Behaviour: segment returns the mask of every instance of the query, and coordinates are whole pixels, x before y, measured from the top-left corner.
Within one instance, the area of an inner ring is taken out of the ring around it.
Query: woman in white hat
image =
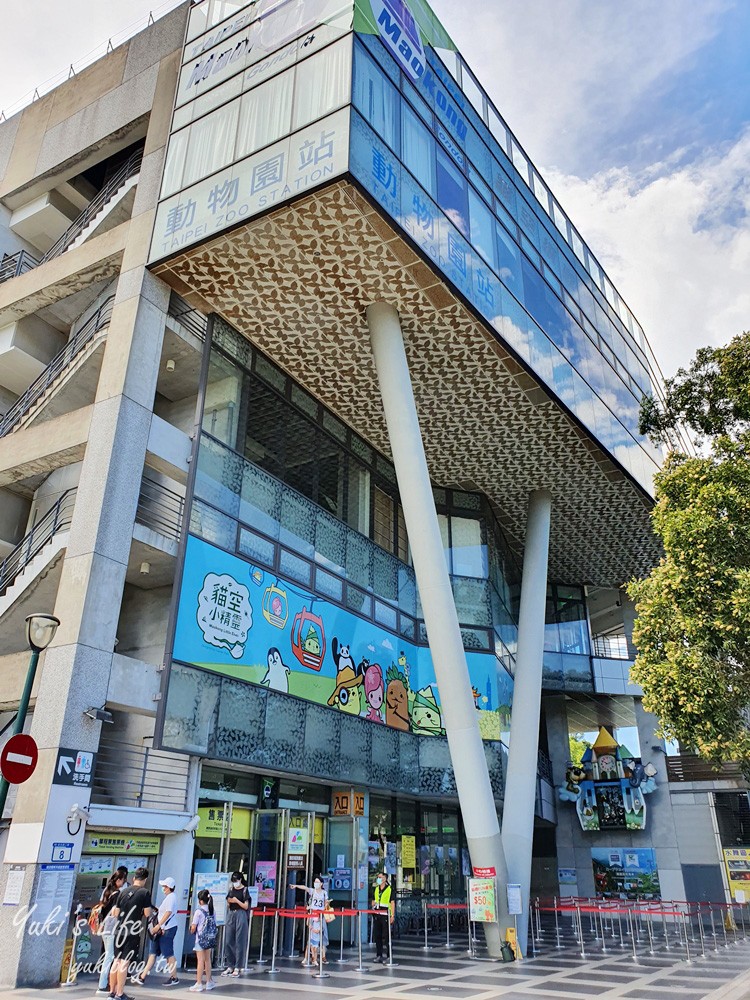
[[[149,954],[145,967],[141,973],[131,978],[131,982],[138,985],[144,985],[146,979],[158,957],[166,959],[167,978],[162,985],[166,987],[176,986],[179,982],[176,976],[176,959],[174,949],[174,943],[178,925],[177,914],[177,899],[175,893],[176,884],[174,878],[168,876],[158,882],[164,893],[156,917],[152,917],[152,922],[149,926]]]

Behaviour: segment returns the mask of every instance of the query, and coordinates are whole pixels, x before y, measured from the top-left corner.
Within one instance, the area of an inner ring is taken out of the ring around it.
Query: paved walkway
[[[610,947],[605,954],[595,945],[583,960],[570,939],[560,951],[554,947],[554,936],[548,933],[549,943],[542,947],[537,957],[506,965],[469,959],[466,949],[466,938],[455,938],[456,946],[449,950],[439,946],[424,952],[421,938],[408,938],[394,943],[394,961],[399,964],[391,968],[372,963],[372,950],[364,951],[365,972],[356,972],[357,957],[346,964],[337,964],[335,948],[331,950],[326,979],[314,979],[315,970],[301,967],[298,959],[277,959],[278,973],[267,974],[268,965],[255,966],[238,980],[219,978],[212,998],[221,1000],[301,1000],[314,995],[345,1000],[432,1000],[442,997],[457,1000],[526,1000],[538,998],[657,1000],[671,996],[686,1000],[750,1000],[750,937],[711,950],[687,963],[676,948],[640,954],[635,962],[631,951]],[[170,989],[161,988],[162,977],[152,976],[146,987],[128,986],[128,992],[139,1000],[153,1000],[171,995],[187,1000],[187,988],[194,980],[194,974],[182,972],[180,985]],[[61,991],[72,1000],[92,997],[96,985],[93,980]],[[3,991],[0,996],[38,1000],[38,991]]]

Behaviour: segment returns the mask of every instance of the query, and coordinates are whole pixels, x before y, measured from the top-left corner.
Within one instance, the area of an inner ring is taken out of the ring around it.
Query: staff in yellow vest
[[[392,898],[392,888],[389,883],[387,874],[381,870],[376,876],[373,900],[373,909],[387,911],[383,915],[374,917],[373,937],[376,947],[376,953],[375,962],[387,962],[390,958],[388,950],[388,931],[386,919],[392,924],[395,918],[395,902]]]

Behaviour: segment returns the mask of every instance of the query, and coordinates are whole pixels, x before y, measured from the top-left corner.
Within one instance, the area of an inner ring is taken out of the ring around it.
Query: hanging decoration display
[[[574,803],[582,829],[586,831],[600,831],[622,829],[635,831],[645,829],[647,812],[645,797],[657,787],[654,778],[656,770],[653,764],[644,765],[639,757],[633,755],[627,747],[619,744],[608,730],[602,727],[594,744],[584,752],[580,765],[569,763],[565,784],[558,789],[559,799]]]

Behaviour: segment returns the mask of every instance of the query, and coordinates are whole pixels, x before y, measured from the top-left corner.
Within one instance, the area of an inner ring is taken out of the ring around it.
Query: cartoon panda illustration
[[[349,666],[356,674],[356,668],[355,663],[350,653],[350,647],[345,644],[339,645],[337,637],[334,637],[332,641],[332,655],[338,672]]]

